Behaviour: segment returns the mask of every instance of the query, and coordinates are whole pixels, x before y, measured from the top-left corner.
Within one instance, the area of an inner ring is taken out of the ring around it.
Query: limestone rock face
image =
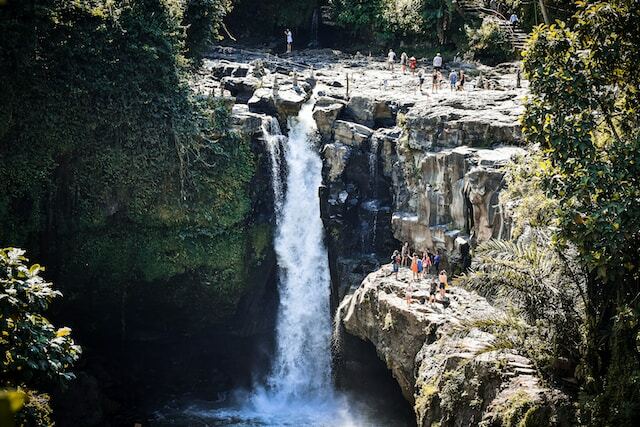
[[[491,350],[496,337],[477,328],[478,321],[499,317],[505,314],[493,307],[483,298],[474,293],[455,287],[449,287],[450,306],[446,308],[439,303],[428,304],[428,281],[411,285],[412,303],[408,304],[405,299],[410,279],[409,269],[402,269],[398,281],[390,275],[390,265],[367,276],[356,292],[344,299],[339,308],[339,314],[346,332],[373,344],[380,359],[384,361],[401,387],[403,394],[414,406],[418,425],[428,427],[438,423],[442,426],[465,426],[472,425],[495,426],[505,425],[505,413],[516,406],[526,409],[513,425],[534,413],[546,422],[538,425],[569,425],[563,410],[569,399],[559,391],[545,386],[538,377],[529,359],[511,350]],[[533,413],[525,414],[530,408]]]
[[[522,140],[518,117],[523,112],[523,108],[515,93],[487,91],[475,96],[462,99],[458,97],[441,99],[435,104],[428,105],[420,104],[410,109],[406,116],[406,125],[408,132],[408,145],[413,149],[430,150],[436,148],[451,148],[465,145],[475,147],[490,147],[497,144],[510,145],[519,145]]]
[[[335,181],[343,173],[352,150],[351,148],[343,144],[337,143],[331,143],[325,145],[323,148],[323,157],[325,160],[325,164],[329,167],[328,176],[329,181]]]
[[[237,104],[233,106],[231,117],[233,129],[240,133],[251,137],[262,132],[262,125],[263,115],[250,112],[247,105]]]
[[[344,107],[344,103],[334,102],[327,105],[319,100],[314,106],[313,117],[316,122],[321,138],[325,141],[330,141],[333,136],[333,126],[338,116]]]
[[[236,97],[236,103],[246,104],[260,85],[260,80],[251,76],[246,77],[224,77],[221,82],[224,90],[228,90],[231,94],[231,95]]]
[[[354,122],[371,128],[375,127],[392,126],[395,124],[396,110],[392,105],[391,101],[380,100],[369,96],[356,95],[351,97],[345,109],[344,114],[345,118]]]
[[[257,89],[247,103],[251,112],[262,113],[273,116],[277,116],[282,124],[286,123],[287,117],[296,116],[304,103],[310,98],[311,92],[306,91],[302,85],[296,87],[284,85],[275,91],[271,88],[263,88]]]
[[[371,136],[373,134],[373,130],[363,125],[358,124],[341,120],[336,120],[334,126],[334,137],[335,141],[343,144],[357,148],[361,147]]]

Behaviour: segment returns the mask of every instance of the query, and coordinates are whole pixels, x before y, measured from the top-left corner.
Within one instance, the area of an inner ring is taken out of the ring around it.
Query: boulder
[[[316,102],[313,113],[313,117],[316,122],[319,133],[324,141],[329,141],[333,135],[333,124],[344,107],[344,103],[334,103],[324,106],[319,106]]]
[[[247,105],[239,104],[235,104],[231,112],[232,128],[236,131],[245,135],[252,136],[262,132],[262,125],[263,115],[261,114],[250,112]]]
[[[376,127],[387,127],[395,125],[397,107],[389,101],[377,100],[368,96],[352,96],[349,101],[344,111],[344,117],[348,120],[364,125],[371,128]]]
[[[221,82],[223,89],[227,90],[235,97],[237,102],[242,104],[246,104],[260,85],[260,80],[253,77],[224,77]]]
[[[334,123],[334,137],[335,141],[352,147],[359,148],[363,145],[363,143],[369,139],[373,133],[373,130],[365,126],[358,124],[342,120],[336,120]]]
[[[278,112],[272,89],[266,88],[260,88],[255,91],[252,97],[248,100],[247,104],[250,111],[256,113],[261,113],[273,116],[277,116]]]

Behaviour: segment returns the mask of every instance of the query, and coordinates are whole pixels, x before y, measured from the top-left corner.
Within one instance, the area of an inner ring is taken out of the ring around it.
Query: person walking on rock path
[[[408,60],[408,56],[407,56],[406,52],[402,52],[400,59],[400,63],[403,75],[404,74],[406,73],[406,68]]]
[[[446,289],[448,285],[448,281],[447,274],[445,270],[442,270],[439,275],[439,287],[441,300],[444,300],[446,296]]]
[[[401,258],[402,256],[401,266],[408,266],[409,264],[410,251],[409,250],[409,243],[405,242],[401,250]]]
[[[413,253],[412,260],[410,268],[413,274],[412,275],[414,281],[418,281],[418,258],[416,253]]]
[[[424,252],[423,255],[423,272],[424,270],[423,277],[425,277],[430,272],[432,264],[428,252]]]
[[[461,69],[459,72],[459,79],[458,90],[463,91],[464,91],[465,77],[464,70]]]
[[[439,86],[440,76],[440,72],[434,69],[432,76],[432,88],[431,93],[437,93]]]
[[[293,38],[291,30],[288,28],[284,31],[287,47],[287,53],[291,53],[292,52],[292,48]]]
[[[390,48],[388,55],[387,54],[387,59],[388,69],[393,72],[394,68],[394,64],[396,56],[395,52],[391,49]]]
[[[440,53],[437,53],[435,57],[433,59],[433,67],[436,71],[440,72],[442,67],[443,59]]]
[[[392,255],[391,259],[392,267],[392,274],[395,274],[395,279],[398,280],[398,275],[401,259],[400,255],[398,250],[395,250]]]
[[[417,262],[417,270],[418,274],[417,276],[417,280],[421,280],[423,277],[423,267],[424,267],[422,258],[417,257],[417,255],[416,254]]]
[[[440,263],[441,258],[439,254],[436,254],[433,261],[434,271],[437,273],[439,269]]]
[[[450,89],[450,91],[452,91],[456,90],[456,86],[458,77],[458,74],[454,71],[456,70],[452,70],[449,75]]]
[[[409,58],[409,63],[408,61],[410,71],[412,75],[415,75],[416,70],[417,66],[417,61],[415,57],[413,56]]]
[[[515,30],[519,21],[519,20],[515,12],[513,12],[510,17],[509,20],[510,23],[513,29]]]

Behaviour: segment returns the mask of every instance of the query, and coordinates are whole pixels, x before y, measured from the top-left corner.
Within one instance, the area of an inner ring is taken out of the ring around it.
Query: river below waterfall
[[[320,215],[318,191],[322,181],[322,163],[315,144],[316,126],[312,114],[313,102],[306,102],[297,117],[289,121],[289,137],[282,136],[276,119],[265,118],[263,133],[272,164],[272,183],[277,230],[274,242],[279,271],[278,284],[279,302],[275,350],[270,374],[250,391],[238,391],[215,401],[174,402],[158,414],[154,425],[259,426],[393,426],[412,425],[393,406],[399,404],[384,393],[375,393],[388,387],[356,387],[351,390],[336,391],[333,384],[331,358],[332,317],[330,311],[330,280],[327,251],[324,242],[324,231]]]

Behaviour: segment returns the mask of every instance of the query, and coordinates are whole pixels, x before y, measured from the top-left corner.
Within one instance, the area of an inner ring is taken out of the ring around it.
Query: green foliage
[[[454,34],[460,27],[459,23],[460,17],[456,12],[454,3],[450,0],[377,0],[373,1],[361,0],[332,0],[331,4],[336,22],[354,34],[366,37],[374,37],[383,43],[393,42],[398,40],[415,41],[422,43],[443,44],[450,41]]]
[[[212,42],[219,38],[219,28],[224,17],[231,10],[232,0],[187,0],[185,9],[183,22],[186,27],[186,38],[185,43],[186,55],[199,64],[203,55]]]
[[[532,397],[529,393],[523,390],[519,390],[500,406],[497,410],[500,417],[500,425],[507,427],[531,427],[549,425],[550,420],[548,415]]]
[[[18,427],[53,427],[55,424],[53,420],[53,415],[50,403],[50,397],[46,394],[38,393],[28,389],[22,389],[26,397],[24,406],[15,416],[15,425]]]
[[[0,296],[0,342],[3,350],[1,372],[3,386],[14,386],[47,380],[65,380],[73,378],[70,368],[80,355],[80,347],[74,344],[69,328],[61,328],[56,330],[44,316],[44,312],[55,298],[61,296],[60,292],[52,289],[52,284],[44,280],[39,273],[45,269],[37,264],[28,267],[25,263],[24,250],[8,248],[0,250],[0,281],[2,285]]]
[[[51,283],[45,281],[39,274],[45,269],[37,264],[30,266],[26,264],[25,251],[14,248],[0,249],[0,281],[2,287],[0,291],[0,351],[2,355],[2,363],[0,367],[0,387],[18,388],[27,385],[34,386],[73,379],[74,376],[70,369],[80,356],[81,350],[74,342],[67,327],[57,329],[44,317],[44,313],[53,300],[62,294],[58,291],[53,290]],[[11,393],[5,391],[5,397],[11,397],[9,408],[13,412],[19,411],[16,416],[16,424],[20,426],[46,426],[53,425],[47,395],[36,393],[30,390]],[[18,396],[22,402],[15,401]]]
[[[164,0],[98,1],[62,1],[12,2],[0,8],[0,30],[7,35],[0,44],[0,83],[9,95],[0,98],[3,123],[0,138],[0,227],[4,241],[27,246],[45,258],[69,297],[62,304],[73,304],[74,312],[105,311],[104,324],[88,315],[82,324],[89,330],[100,327],[104,333],[118,329],[127,295],[139,291],[177,298],[205,294],[213,306],[222,300],[219,311],[209,309],[209,316],[199,315],[201,320],[216,321],[228,315],[243,292],[246,264],[241,261],[251,244],[249,213],[251,209],[250,183],[256,170],[249,142],[229,132],[229,111],[221,100],[196,98],[187,84],[189,63],[181,53],[191,46],[202,46],[196,33],[185,35],[184,20],[194,19],[192,29],[205,23],[213,25],[199,34],[215,30],[221,11],[214,15],[213,24],[193,11],[184,11],[185,2]],[[198,291],[186,290],[172,280],[189,276],[198,283]],[[152,284],[176,290],[159,294]],[[213,7],[214,3],[190,2],[191,6]],[[207,327],[207,322],[202,321],[194,326]],[[217,2],[221,8],[229,3]]]
[[[638,64],[640,60],[639,8],[632,0],[581,2],[571,26],[561,23],[536,29],[525,55],[524,65],[530,80],[531,93],[523,120],[525,137],[531,142],[540,144],[549,167],[545,172],[544,188],[557,202],[558,232],[554,243],[561,249],[574,244],[580,266],[587,272],[587,312],[585,354],[582,376],[584,397],[582,416],[585,423],[608,425],[628,425],[640,409],[640,355],[636,343],[640,327],[637,320],[640,312],[640,277],[638,261],[640,257],[640,210],[636,207],[640,196],[640,106]]]
[[[493,20],[484,20],[480,28],[476,29],[468,27],[466,29],[469,44],[468,51],[473,58],[489,65],[494,65],[514,58],[514,54],[508,34]]]
[[[506,207],[508,215],[512,220],[511,237],[517,239],[530,227],[541,229],[556,225],[555,218],[555,211],[557,207],[557,200],[547,197],[542,186],[544,171],[550,166],[543,160],[541,151],[534,147],[529,147],[527,154],[516,159],[505,167],[505,180],[508,184],[500,193],[500,205]]]
[[[250,38],[262,38],[266,35],[271,36],[275,34],[280,35],[284,45],[284,28],[291,28],[294,32],[294,45],[298,40],[299,31],[305,31],[310,27],[313,13],[319,4],[319,0],[298,0],[294,2],[283,0],[268,0],[257,2],[253,0],[233,0],[233,12],[230,17],[235,23],[234,28]]]

